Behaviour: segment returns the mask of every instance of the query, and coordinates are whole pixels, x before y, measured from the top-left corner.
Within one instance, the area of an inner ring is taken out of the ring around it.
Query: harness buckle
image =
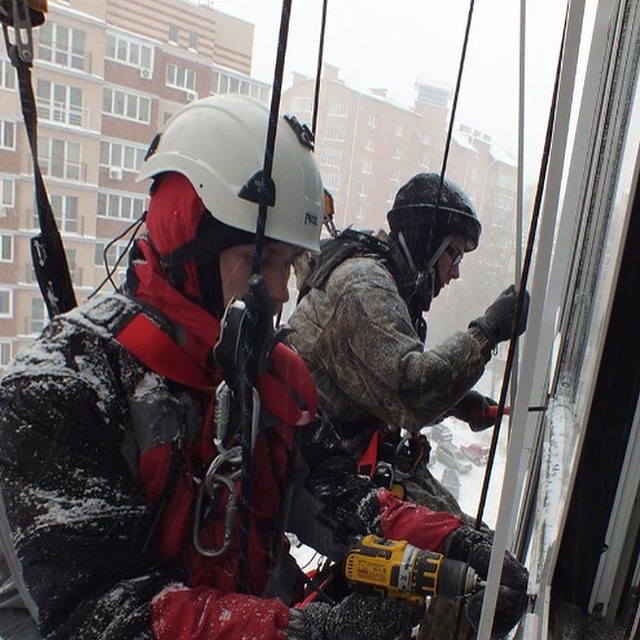
[[[7,52],[15,67],[18,60],[29,65],[33,63],[32,15],[26,0],[9,0],[0,7],[0,14]],[[13,43],[9,30],[10,26],[13,30]],[[5,6],[10,3],[11,10]]]

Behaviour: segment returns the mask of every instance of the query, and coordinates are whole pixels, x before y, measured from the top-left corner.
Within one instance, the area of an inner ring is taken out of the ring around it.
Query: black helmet
[[[465,251],[473,251],[478,245],[481,227],[474,208],[469,199],[457,185],[435,173],[422,173],[416,175],[400,188],[395,198],[393,208],[388,212],[387,217],[392,237],[400,246],[417,273],[416,292],[421,298],[420,306],[424,309],[428,309],[433,297],[437,296],[442,286],[435,265],[440,256],[446,248],[446,240],[449,236],[459,234],[466,238]]]

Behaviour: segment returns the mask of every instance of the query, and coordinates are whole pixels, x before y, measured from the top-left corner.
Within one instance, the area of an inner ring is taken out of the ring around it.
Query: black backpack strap
[[[316,256],[312,256],[310,262],[310,271],[300,288],[299,295],[297,301],[298,305],[311,289],[322,289],[333,271],[346,260],[356,257],[370,257],[381,263],[389,272],[397,285],[399,293],[407,305],[414,328],[423,343],[426,339],[427,327],[421,310],[414,300],[415,284],[407,268],[398,263],[389,244],[379,239],[373,234],[347,228],[338,235],[321,243],[321,253]]]
[[[398,285],[404,288],[405,284],[401,284],[402,278],[400,268],[392,256],[388,245],[370,233],[347,228],[337,236],[321,242],[321,253],[317,256],[312,257],[310,265],[311,270],[300,289],[298,303],[313,288],[322,289],[333,271],[346,260],[355,257],[369,257],[379,260],[391,273]]]

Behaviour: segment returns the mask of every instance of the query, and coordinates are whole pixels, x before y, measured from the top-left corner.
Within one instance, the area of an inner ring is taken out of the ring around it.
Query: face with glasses
[[[460,270],[459,266],[464,254],[466,242],[465,236],[461,235],[454,235],[450,243],[446,248],[436,264],[439,272],[440,281],[443,286],[448,285],[450,281],[460,278]]]

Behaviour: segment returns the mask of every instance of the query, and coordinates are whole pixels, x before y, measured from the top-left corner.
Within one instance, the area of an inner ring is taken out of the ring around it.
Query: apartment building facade
[[[435,83],[416,83],[415,103],[410,108],[400,107],[389,99],[383,89],[360,90],[343,83],[336,67],[324,65],[317,108],[316,156],[324,183],[334,197],[336,211],[335,222],[338,229],[351,225],[356,228],[375,230],[386,227],[386,215],[400,186],[418,172],[442,172],[449,127],[452,96],[450,89]],[[435,313],[445,316],[459,314],[463,304],[480,312],[497,293],[496,287],[513,280],[514,267],[517,164],[511,156],[494,144],[490,135],[468,126],[458,125],[453,128],[446,164],[446,176],[462,187],[473,202],[483,226],[481,245],[471,260],[482,269],[463,269],[464,277],[470,281],[465,287],[450,287],[445,292],[451,304],[436,305]],[[292,85],[283,95],[283,108],[309,123],[313,122],[315,79],[294,74]],[[452,327],[451,318],[444,316],[436,326]]]
[[[84,301],[106,277],[103,253],[111,241],[143,215],[148,185],[136,183],[135,178],[151,139],[163,123],[182,105],[200,96],[223,92],[243,93],[268,102],[270,86],[250,79],[254,25],[214,10],[211,1],[139,0],[133,3],[122,0],[51,0],[45,25],[34,30],[33,88],[37,103],[39,160],[68,259],[77,298]],[[0,369],[41,330],[48,318],[32,269],[30,238],[39,231],[35,206],[32,162],[20,108],[15,72],[2,45],[0,57]],[[116,267],[117,259],[126,249],[126,238],[109,246],[106,257],[115,284],[122,281],[126,258]]]
[[[144,213],[148,185],[135,182],[137,173],[153,135],[180,106],[199,97],[221,93],[240,93],[269,103],[270,85],[250,78],[254,25],[215,10],[210,0],[50,0],[46,24],[34,30],[33,86],[37,103],[39,160],[67,255],[77,298],[84,301],[106,279],[105,291],[121,283],[126,265],[127,235],[115,240]],[[424,84],[416,86],[416,103],[411,109],[391,102],[383,89],[360,91],[341,82],[337,68],[326,65],[320,91],[316,155],[326,187],[335,195],[338,227],[376,228],[382,226],[397,189],[417,171],[440,171],[447,132],[451,95],[447,88]],[[20,348],[29,343],[49,320],[33,272],[29,239],[38,232],[31,157],[20,109],[15,73],[2,46],[0,54],[0,371]],[[488,136],[460,126],[451,144],[447,175],[465,188],[479,208],[487,239],[496,237],[488,227],[502,224],[504,237],[511,237],[515,196],[515,164],[506,154],[498,152]],[[294,73],[292,85],[283,95],[282,110],[311,123],[316,80]],[[508,243],[499,242],[498,252],[488,252],[497,270],[504,269],[504,254]]]

